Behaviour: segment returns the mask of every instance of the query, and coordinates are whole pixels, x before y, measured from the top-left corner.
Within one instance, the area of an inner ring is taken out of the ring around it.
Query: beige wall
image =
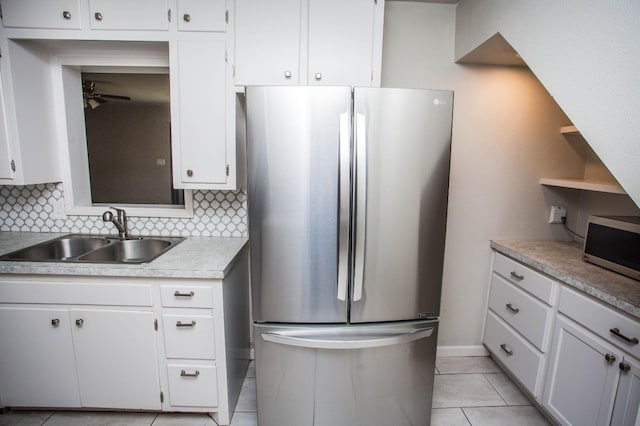
[[[548,225],[549,205],[563,204],[574,222],[579,217],[581,198],[579,191],[546,189],[537,183],[542,176],[560,176],[563,172],[580,174],[584,166],[580,161],[580,156],[559,133],[560,127],[569,124],[569,120],[533,74],[526,68],[457,65],[453,62],[456,5],[407,2],[387,2],[385,10],[385,28],[382,79],[382,86],[445,89],[454,90],[453,140],[449,208],[439,343],[440,352],[480,354],[488,292],[489,267],[491,259],[490,239],[546,239],[569,240],[569,236],[560,225]],[[618,201],[614,200],[611,208],[617,209]],[[603,202],[597,200],[595,208]]]
[[[498,32],[514,47],[570,118],[603,161],[636,203],[640,205],[640,144],[638,140],[640,133],[640,79],[637,74],[640,67],[640,2],[636,0],[611,1],[593,0],[460,0],[457,10],[456,47],[456,58],[460,58]]]

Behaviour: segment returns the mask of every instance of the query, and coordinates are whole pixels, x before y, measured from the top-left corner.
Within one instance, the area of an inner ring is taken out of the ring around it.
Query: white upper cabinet
[[[80,29],[82,24],[81,19],[80,4],[80,0],[1,0],[2,12],[2,22],[5,27],[28,28],[69,29]]]
[[[237,0],[235,7],[235,24],[236,28],[235,37],[236,52],[235,65],[235,84],[241,86],[245,86],[265,84],[280,85],[293,85],[304,84],[305,79],[301,79],[299,70],[301,27],[301,0]]]
[[[2,86],[2,75],[0,71],[0,179],[10,179],[13,177],[12,164],[12,158],[9,143],[9,138],[7,133],[6,120],[4,93]]]
[[[233,118],[233,108],[229,107],[230,93],[230,85],[226,84],[227,64],[225,59],[226,47],[224,37],[210,40],[179,40],[171,45],[171,90],[174,176],[174,184],[175,188],[196,189],[222,189],[229,183],[229,169],[235,165],[229,162],[228,158],[235,158],[235,137],[234,126],[229,124],[228,114]]]
[[[308,84],[371,87],[373,74],[374,18],[376,6],[373,0],[309,0],[308,55]]]
[[[227,18],[225,0],[178,0],[177,7],[177,26],[179,31],[197,31],[220,32],[226,31],[226,22]]]
[[[239,86],[262,85],[314,85],[379,86],[381,61],[384,2],[372,0],[354,0],[347,2],[336,0],[280,0],[267,2],[259,0],[237,0],[235,24],[235,84]]]
[[[56,135],[57,129],[54,111],[54,89],[50,71],[51,58],[47,49],[33,43],[7,40],[0,40],[2,55],[0,59],[0,70],[2,89],[2,104],[0,111],[0,184],[25,185],[52,182],[57,182],[61,180],[59,157]]]
[[[91,29],[108,30],[168,30],[169,24],[169,9],[167,0],[89,0],[90,23]]]

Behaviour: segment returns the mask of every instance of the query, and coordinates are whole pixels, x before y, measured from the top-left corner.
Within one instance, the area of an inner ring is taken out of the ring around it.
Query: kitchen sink
[[[102,263],[133,263],[137,264],[150,262],[184,240],[184,238],[166,237],[141,237],[122,240],[114,237],[78,234],[71,234],[21,249],[5,255],[0,256],[0,260],[11,261],[56,262]]]

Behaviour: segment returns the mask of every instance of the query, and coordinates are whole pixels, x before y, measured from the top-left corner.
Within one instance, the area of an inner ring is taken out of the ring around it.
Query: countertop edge
[[[526,244],[543,246],[563,245],[565,249],[574,251],[580,256],[581,250],[575,243],[551,241],[502,241],[490,240],[490,247],[500,253],[512,258],[545,274],[570,287],[595,298],[607,305],[619,310],[640,321],[640,307],[618,295],[606,288],[606,283],[613,281],[638,285],[633,293],[640,295],[640,283],[628,278],[594,265],[583,262],[583,267],[593,273],[595,271],[603,280],[596,282],[587,280],[568,273],[560,268],[530,256],[526,251],[507,246],[507,244]]]
[[[221,280],[225,278],[236,263],[241,253],[248,248],[249,239],[245,237],[186,237],[188,238],[166,253],[149,263],[136,265],[124,264],[43,262],[5,261],[0,261],[0,275],[40,275],[151,278],[186,279],[206,279]],[[25,247],[35,243],[45,241],[68,233],[38,233],[0,232],[0,242],[12,241],[13,237],[17,238],[24,237],[26,242]],[[20,247],[3,248],[0,252],[10,252]]]

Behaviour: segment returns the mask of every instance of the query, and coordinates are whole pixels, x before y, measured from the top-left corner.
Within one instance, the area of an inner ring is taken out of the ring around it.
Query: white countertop
[[[235,262],[238,255],[248,243],[248,238],[196,237],[187,237],[186,239],[151,262],[143,264],[110,264],[88,263],[46,262],[0,261],[0,274],[45,274],[52,275],[142,277],[219,279],[223,279]],[[0,256],[31,245],[50,240],[70,233],[0,232]]]
[[[591,296],[640,320],[640,282],[598,266],[585,262],[582,258],[582,247],[575,243],[552,241],[538,241],[514,240],[512,241],[491,241],[491,247],[495,250],[544,273],[563,283]]]

